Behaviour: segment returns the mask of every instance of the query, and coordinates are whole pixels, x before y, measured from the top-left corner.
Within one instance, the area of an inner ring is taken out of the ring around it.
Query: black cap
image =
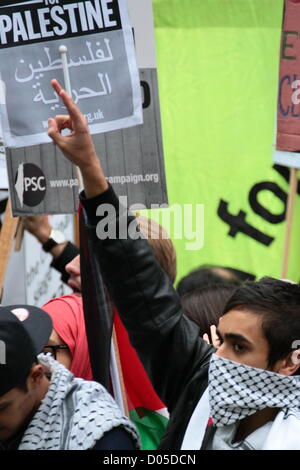
[[[24,382],[37,356],[42,350],[47,343],[52,331],[52,321],[49,315],[44,311],[34,306],[22,305],[12,305],[8,306],[0,306],[0,397],[9,391]]]

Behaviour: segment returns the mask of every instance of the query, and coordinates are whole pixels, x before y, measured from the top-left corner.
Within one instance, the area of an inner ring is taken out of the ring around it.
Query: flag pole
[[[281,276],[283,279],[287,278],[289,257],[292,229],[295,198],[297,191],[297,182],[298,184],[297,175],[297,168],[291,168],[290,177],[290,185],[288,199],[287,207],[286,224],[284,247],[283,260]]]
[[[110,370],[113,389],[114,395],[115,400],[119,406],[122,412],[125,416],[129,417],[129,412],[127,398],[122,369],[116,333],[115,326],[113,326],[111,348],[111,359]]]
[[[8,265],[9,259],[11,252],[19,218],[11,216],[11,203],[9,198],[8,198],[3,222],[0,234],[0,248],[1,246],[0,255],[0,301],[2,298],[3,290],[6,271]]]
[[[71,83],[69,70],[68,65],[67,56],[68,48],[64,45],[60,45],[58,50],[59,50],[60,55],[62,63],[63,72],[65,89],[68,94],[72,97]],[[74,230],[74,238],[75,244],[79,247],[80,240],[79,239],[79,225],[78,214],[74,214],[73,218]],[[79,183],[79,193],[83,188],[83,182],[81,173],[78,167],[76,165],[76,170],[77,176]]]

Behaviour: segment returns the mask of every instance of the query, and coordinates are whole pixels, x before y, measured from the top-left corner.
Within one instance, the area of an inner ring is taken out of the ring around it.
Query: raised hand
[[[52,228],[49,222],[48,216],[28,216],[23,218],[24,228],[36,238],[42,244],[46,242],[49,238]]]
[[[67,158],[73,163],[81,167],[82,165],[95,164],[98,160],[91,135],[90,135],[86,119],[75,104],[72,99],[61,86],[57,80],[52,80],[51,84],[56,92],[62,100],[68,111],[69,115],[57,115],[53,120],[52,118],[48,119],[48,134],[54,142],[62,151]],[[69,129],[71,132],[67,135],[61,135],[62,129]]]
[[[217,330],[215,325],[211,325],[210,328],[210,337],[206,332],[203,336],[203,339],[206,343],[211,344],[217,349],[220,347],[220,340],[217,334]]]
[[[88,127],[87,122],[84,116],[71,98],[56,80],[52,80],[51,85],[62,100],[68,111],[69,115],[58,115],[54,118],[48,118],[48,135],[70,161],[79,167],[81,171],[87,197],[92,197],[106,190],[108,186],[99,161]],[[69,135],[61,135],[62,129],[70,129]]]

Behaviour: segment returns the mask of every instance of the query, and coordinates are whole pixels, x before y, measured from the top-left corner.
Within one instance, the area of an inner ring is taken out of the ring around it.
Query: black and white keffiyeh
[[[251,367],[222,358],[214,354],[211,359],[209,370],[209,398],[211,413],[214,425],[218,426],[229,425],[238,421],[258,411],[267,408],[298,409],[300,413],[300,376],[286,376],[269,371]]]
[[[243,365],[217,356],[213,354],[211,358],[209,373],[209,385],[198,402],[189,423],[180,450],[200,450],[209,418],[212,417],[213,425],[220,427],[232,424],[265,408],[278,408],[279,410],[262,445],[262,450],[300,450],[300,376],[286,376],[272,372]]]
[[[137,448],[139,448],[139,439],[134,426],[121,412],[114,400],[104,387],[96,382],[75,378],[71,372],[48,355],[41,354],[38,358],[40,363],[51,372],[51,381],[49,389],[41,404],[33,417],[26,430],[18,450],[85,450],[92,449],[97,441],[107,432],[116,427],[122,426],[132,438]]]

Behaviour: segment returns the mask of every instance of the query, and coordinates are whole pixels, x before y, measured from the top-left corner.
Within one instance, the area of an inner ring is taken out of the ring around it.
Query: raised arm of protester
[[[92,230],[91,235],[95,237],[95,254],[101,265],[101,270],[107,287],[128,331],[132,345],[136,348],[159,396],[170,409],[174,407],[188,379],[191,368],[204,364],[208,364],[210,355],[214,349],[198,338],[199,332],[195,324],[182,315],[181,304],[169,278],[161,270],[147,241],[141,237],[130,237],[129,227],[138,231],[134,216],[127,213],[119,204],[118,199],[106,181],[91,138],[86,121],[72,100],[55,80],[52,85],[63,101],[70,116],[58,116],[54,119],[49,119],[49,135],[70,161],[78,165],[82,173],[86,197],[80,198],[88,217],[88,221]],[[104,233],[102,240],[98,230],[103,221],[100,216],[96,216],[97,210],[104,203],[106,208],[112,208],[115,215],[112,225],[116,224],[116,235],[111,237]],[[120,244],[118,238],[119,228],[123,224],[125,231]],[[71,130],[70,136],[62,136],[61,131],[67,127]],[[178,354],[184,344],[185,346],[184,354]],[[163,325],[160,329],[157,325]]]

